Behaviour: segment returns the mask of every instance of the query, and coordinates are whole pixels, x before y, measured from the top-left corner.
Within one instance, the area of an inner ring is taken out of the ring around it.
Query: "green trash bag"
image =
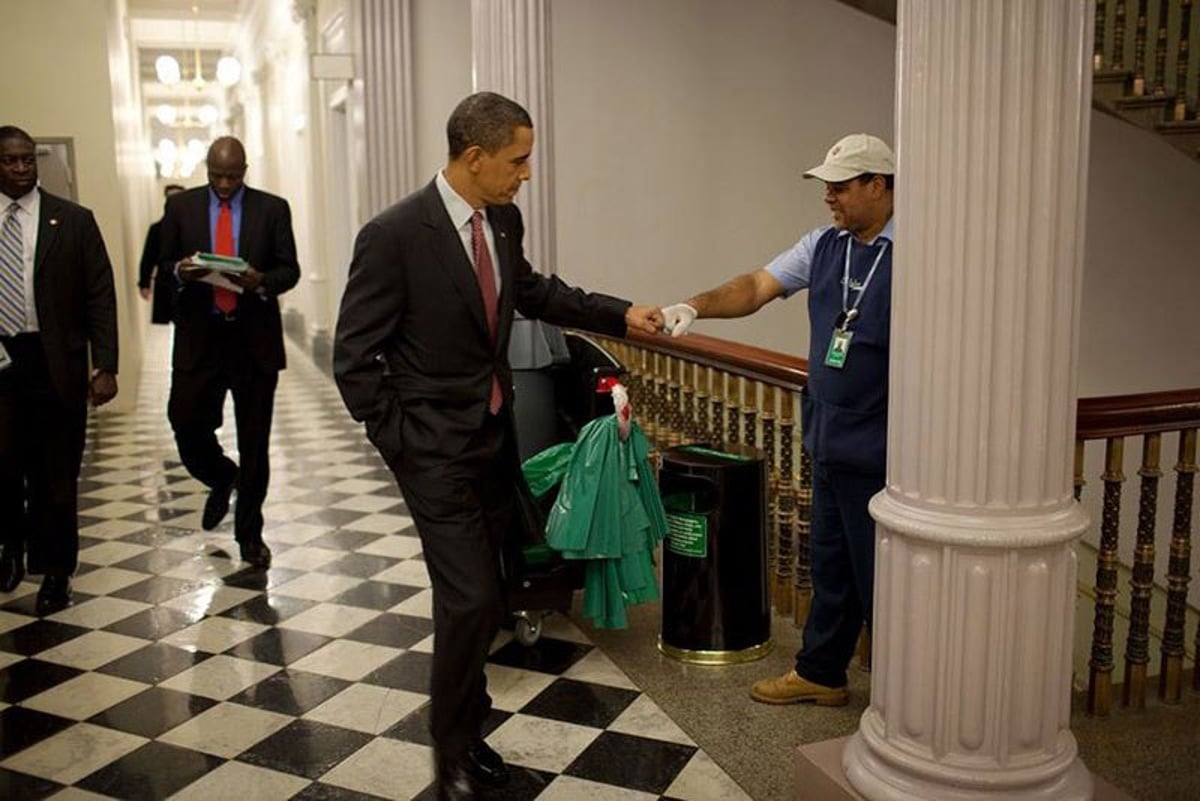
[[[531,456],[522,463],[522,473],[534,497],[539,499],[543,497],[559,483],[567,471],[575,445],[572,441],[554,445]]]
[[[631,421],[628,438],[620,440],[616,415],[611,415],[588,422],[578,437],[546,527],[546,544],[562,553],[564,558],[586,560],[583,612],[599,628],[625,628],[628,624],[625,606],[659,599],[652,552],[667,533],[666,518],[648,458],[649,445],[637,421]]]

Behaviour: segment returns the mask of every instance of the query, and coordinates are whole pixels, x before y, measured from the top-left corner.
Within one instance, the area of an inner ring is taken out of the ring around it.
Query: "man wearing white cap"
[[[782,676],[758,681],[749,692],[756,701],[777,704],[808,702],[834,707],[848,703],[846,670],[864,620],[869,627],[872,615],[875,529],[867,502],[884,487],[895,158],[890,148],[878,137],[853,133],[835,143],[822,164],[806,172],[804,177],[821,179],[834,223],[811,231],[765,267],[737,277],[688,301],[664,308],[665,327],[674,336],[683,335],[697,318],[732,318],[750,315],[772,300],[807,288],[810,325],[809,378],[801,397],[803,442],[814,462],[810,550],[813,598],[795,668]]]

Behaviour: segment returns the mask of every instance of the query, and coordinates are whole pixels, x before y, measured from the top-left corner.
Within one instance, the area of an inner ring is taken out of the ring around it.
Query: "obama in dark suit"
[[[118,332],[112,267],[92,211],[39,189],[35,141],[26,132],[10,125],[0,127],[0,462],[0,542],[0,591],[11,592],[26,572],[44,575],[35,606],[42,615],[65,608],[71,601],[71,577],[78,564],[77,486],[86,434],[87,405],[101,406],[117,394]]]
[[[296,285],[300,274],[289,206],[285,199],[245,186],[245,149],[235,137],[222,137],[213,142],[207,154],[208,185],[170,196],[162,222],[159,263],[176,264],[180,282],[175,307],[172,376],[168,413],[182,461],[190,474],[211,489],[202,515],[202,528],[213,530],[228,512],[232,491],[237,490],[234,531],[242,559],[258,569],[270,566],[271,552],[262,537],[262,507],[269,486],[268,450],[278,372],[286,366],[280,308],[277,297]],[[235,290],[206,283],[207,272],[188,268],[188,259],[198,252],[240,257],[249,265],[244,273],[229,276]],[[226,393],[232,393],[240,466],[225,454],[215,433],[222,425]]]
[[[499,95],[483,91],[463,99],[447,122],[449,161],[432,182],[372,219],[358,235],[338,319],[334,350],[334,374],[344,401],[393,471],[418,531],[433,589],[435,644],[433,660],[431,733],[435,744],[438,799],[475,798],[473,781],[500,786],[509,776],[503,760],[479,736],[490,707],[483,666],[502,611],[500,547],[514,523],[513,491],[520,469],[514,442],[512,379],[507,352],[513,313],[622,337],[629,327],[654,333],[662,326],[660,310],[573,288],[556,277],[536,273],[523,255],[523,218],[512,200],[529,177],[534,125],[523,107]]]

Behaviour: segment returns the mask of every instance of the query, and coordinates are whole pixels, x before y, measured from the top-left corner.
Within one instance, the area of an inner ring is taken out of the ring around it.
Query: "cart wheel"
[[[519,643],[527,647],[534,645],[540,638],[542,631],[542,619],[540,618],[533,620],[525,616],[518,616],[515,621],[514,636]]]

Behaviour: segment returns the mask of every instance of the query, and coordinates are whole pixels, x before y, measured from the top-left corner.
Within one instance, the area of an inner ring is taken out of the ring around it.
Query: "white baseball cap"
[[[846,135],[832,146],[828,152],[823,163],[805,172],[804,177],[835,183],[849,180],[863,174],[895,175],[895,157],[889,146],[879,138],[865,133]]]

